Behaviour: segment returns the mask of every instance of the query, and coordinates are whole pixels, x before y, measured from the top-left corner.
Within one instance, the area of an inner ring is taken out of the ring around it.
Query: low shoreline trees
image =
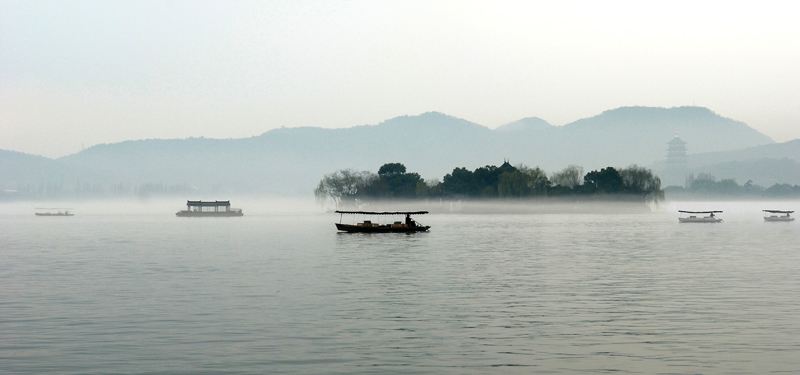
[[[371,184],[375,178],[374,174],[367,171],[358,171],[351,169],[344,169],[325,175],[319,183],[317,187],[314,191],[316,198],[321,202],[331,199],[337,207],[343,202],[354,201],[357,195],[362,188]]]
[[[800,185],[792,185],[783,183],[776,183],[768,188],[755,184],[750,179],[742,185],[738,184],[735,179],[728,178],[717,181],[716,177],[708,173],[700,173],[697,175],[692,174],[687,177],[686,187],[670,186],[664,189],[670,196],[680,199],[702,199],[717,198],[737,200],[744,199],[766,199],[770,200],[779,199],[795,199],[800,198]]]
[[[500,167],[489,165],[471,171],[465,168],[454,168],[452,172],[445,175],[440,183],[436,178],[426,182],[418,173],[409,173],[402,163],[388,163],[381,166],[376,174],[370,172],[345,169],[325,175],[314,192],[319,201],[330,199],[338,206],[354,204],[365,200],[451,198],[463,199],[530,199],[546,197],[575,196],[606,196],[606,200],[618,196],[639,196],[635,199],[660,201],[664,199],[660,178],[646,168],[634,165],[619,170],[609,167],[583,174],[583,167],[571,165],[556,173],[550,179],[540,167],[529,167],[523,164],[514,166],[505,161]]]

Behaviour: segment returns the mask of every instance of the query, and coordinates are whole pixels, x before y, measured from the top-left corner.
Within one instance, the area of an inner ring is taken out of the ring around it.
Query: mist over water
[[[230,200],[246,214],[239,218],[177,218],[173,213],[185,207],[185,200],[0,205],[0,362],[5,371],[16,374],[155,373],[482,373],[498,371],[514,373],[790,373],[800,367],[800,260],[798,223],[764,223],[761,209],[799,210],[798,202],[708,202],[668,203],[659,211],[645,214],[609,213],[490,214],[438,213],[418,217],[432,231],[413,234],[338,234],[333,224],[340,218],[309,200],[250,200],[244,198]],[[721,224],[678,224],[676,210],[724,210]],[[33,207],[72,207],[75,217],[34,217]]]
[[[44,209],[67,209],[82,216],[87,215],[111,215],[115,216],[138,215],[173,215],[178,211],[186,209],[187,200],[215,201],[205,196],[195,197],[191,196],[187,198],[168,198],[164,197],[140,199],[135,198],[127,199],[72,200],[68,201],[23,201],[4,203],[0,204],[0,215],[13,215],[27,216]],[[227,197],[218,200],[229,200],[232,207],[242,208],[247,216],[312,214],[325,212],[326,208],[309,198],[267,198],[259,196],[245,195],[232,198]]]

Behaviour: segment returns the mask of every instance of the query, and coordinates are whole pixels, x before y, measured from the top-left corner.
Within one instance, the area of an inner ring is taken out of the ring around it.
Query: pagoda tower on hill
[[[666,162],[667,166],[665,182],[669,185],[679,185],[684,183],[688,170],[688,163],[686,151],[686,142],[680,139],[676,131],[675,137],[668,143],[667,156]]]

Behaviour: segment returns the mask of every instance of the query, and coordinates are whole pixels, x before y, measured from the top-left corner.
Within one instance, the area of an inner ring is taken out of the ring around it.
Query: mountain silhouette
[[[426,179],[441,178],[455,167],[475,168],[486,165],[496,165],[508,158],[514,164],[522,163],[552,172],[571,164],[582,165],[587,171],[608,166],[652,165],[665,158],[667,142],[678,132],[692,154],[702,152],[732,152],[739,149],[775,144],[770,138],[740,122],[722,117],[705,108],[695,107],[658,108],[648,107],[622,107],[561,126],[553,126],[538,118],[526,118],[500,127],[496,130],[462,119],[436,112],[392,118],[378,124],[339,129],[308,127],[275,129],[254,137],[239,139],[218,139],[196,138],[164,140],[150,139],[98,145],[52,161],[51,168],[38,158],[14,161],[27,165],[13,170],[30,168],[34,172],[16,173],[0,170],[0,182],[6,185],[61,175],[62,180],[92,179],[98,183],[146,183],[189,184],[200,189],[212,189],[230,192],[259,192],[267,194],[309,194],[324,174],[346,168],[376,171],[383,163],[398,162],[405,164],[409,171],[420,173]]]

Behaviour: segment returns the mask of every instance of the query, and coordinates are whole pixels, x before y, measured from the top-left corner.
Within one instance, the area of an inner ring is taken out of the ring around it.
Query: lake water
[[[356,373],[461,374],[493,372],[559,374],[616,373],[639,374],[741,374],[798,373],[800,361],[800,223],[764,223],[761,208],[798,209],[798,204],[729,203],[712,205],[725,210],[722,224],[679,224],[672,204],[664,212],[635,215],[484,215],[440,214],[417,217],[432,230],[416,234],[342,234],[334,230],[338,215],[309,212],[298,214],[247,211],[242,218],[176,218],[172,212],[122,214],[77,208],[75,217],[35,217],[32,212],[14,213],[8,208],[0,212],[0,372],[11,374],[125,374],[164,373],[189,374],[343,374]],[[698,209],[710,206],[692,202],[678,208]]]

